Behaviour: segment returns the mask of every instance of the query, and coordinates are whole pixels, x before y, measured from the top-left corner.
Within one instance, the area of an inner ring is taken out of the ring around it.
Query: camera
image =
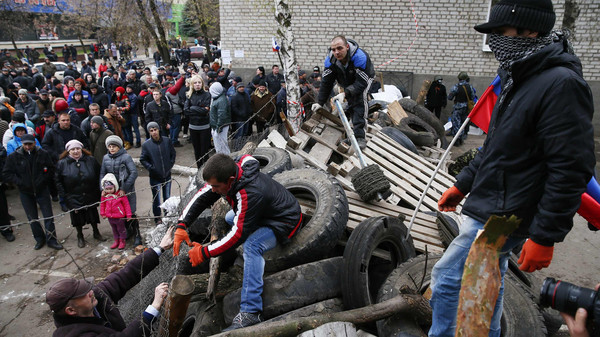
[[[591,336],[600,336],[600,320],[596,316],[600,316],[600,297],[597,291],[587,288],[580,287],[570,283],[557,280],[553,278],[546,278],[543,283],[540,292],[540,305],[543,307],[550,307],[564,313],[574,316],[578,308],[583,308],[588,312],[587,325]]]

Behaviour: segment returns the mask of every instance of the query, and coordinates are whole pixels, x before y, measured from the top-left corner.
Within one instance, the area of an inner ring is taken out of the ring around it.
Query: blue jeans
[[[161,216],[160,202],[160,190],[162,185],[163,202],[170,198],[171,186],[171,182],[170,177],[166,179],[162,180],[156,179],[150,177],[150,181],[152,196],[152,203],[153,215],[156,217]],[[159,219],[155,219],[156,222]]]
[[[429,332],[429,336],[455,336],[457,311],[464,265],[471,246],[476,237],[478,230],[483,229],[484,224],[472,218],[463,215],[463,222],[459,234],[452,242],[442,257],[433,268],[431,275],[431,282],[432,296],[430,303],[433,310],[432,325]],[[525,240],[524,239],[510,237],[502,248],[499,263],[502,280],[501,286],[491,323],[489,336],[499,337],[501,330],[500,321],[502,313],[504,282],[504,275],[508,267],[508,260],[512,249]]]
[[[243,244],[244,271],[241,295],[240,312],[248,312],[253,313],[262,312],[263,306],[261,294],[263,289],[263,278],[265,262],[263,256],[264,253],[272,249],[276,246],[277,242],[275,235],[271,228],[267,227],[260,227],[249,236]],[[225,218],[226,222],[233,226],[235,214],[232,210],[226,214]]]
[[[32,233],[36,242],[56,242],[57,239],[54,222],[52,218],[53,215],[50,194],[48,188],[46,187],[34,194],[20,192],[20,198],[27,217],[30,222],[30,225]],[[37,206],[38,204],[44,218],[49,218],[44,220],[45,232],[38,220],[38,211]]]
[[[170,134],[170,138],[173,144],[177,144],[179,143],[178,139],[181,127],[181,114],[174,114],[171,121]]]
[[[139,128],[138,116],[137,113],[132,113],[131,116],[131,124],[130,124],[133,129],[133,133],[134,133],[136,137],[137,143],[141,145],[141,138]],[[131,139],[132,144],[133,142],[133,135],[130,135]]]

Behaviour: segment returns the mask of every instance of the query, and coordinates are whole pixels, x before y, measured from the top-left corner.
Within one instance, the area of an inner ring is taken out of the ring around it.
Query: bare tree
[[[164,23],[161,19],[158,6],[155,0],[146,0],[149,8],[149,13],[154,20],[151,24],[147,10],[142,0],[135,0],[139,10],[140,18],[153,39],[160,53],[162,58],[165,63],[170,63],[170,56],[169,49],[166,37],[166,32],[164,28]],[[162,2],[162,6],[166,6],[166,2]]]
[[[212,54],[210,51],[209,37],[211,32],[213,35],[219,35],[219,5],[217,0],[189,0],[186,4],[186,10],[184,14],[184,19],[188,25],[194,26],[198,27],[201,34],[202,34],[208,57],[210,62],[213,62]]]
[[[0,24],[4,33],[8,35],[18,58],[22,58],[23,54],[17,46],[16,39],[25,31],[29,28],[28,25],[17,23],[23,23],[32,22],[31,14],[25,11],[25,4],[18,3],[15,1],[8,1],[0,1]]]

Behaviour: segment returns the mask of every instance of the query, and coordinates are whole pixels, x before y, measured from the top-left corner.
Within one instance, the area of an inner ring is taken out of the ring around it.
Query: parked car
[[[204,57],[205,52],[206,48],[202,46],[193,46],[189,48],[190,50],[190,58],[193,59],[197,59],[202,60]]]
[[[55,61],[56,62],[50,62],[52,63],[56,66],[57,70],[55,74],[56,78],[62,81],[64,77],[64,72],[67,68],[67,64],[63,62],[59,62]],[[36,63],[35,62],[34,67],[38,69],[41,74],[42,72],[42,67],[44,63],[44,62],[41,63]]]

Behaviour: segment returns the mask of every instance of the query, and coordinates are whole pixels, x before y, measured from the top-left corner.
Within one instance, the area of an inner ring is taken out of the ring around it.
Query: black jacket
[[[128,291],[137,284],[159,264],[159,257],[153,249],[149,249],[130,262],[122,269],[109,275],[102,281],[92,288],[94,295],[98,301],[96,309],[101,317],[74,317],[54,314],[54,323],[57,328],[52,337],[101,336],[127,337],[150,336],[151,315],[144,313],[142,319],[137,318],[128,324],[126,324],[117,306],[118,301],[122,299]]]
[[[175,163],[176,153],[174,146],[168,137],[162,137],[158,142],[150,138],[143,143],[140,161],[149,172],[150,177],[161,180],[169,179],[171,175],[171,169]]]
[[[100,167],[94,157],[82,154],[82,157],[77,161],[68,156],[60,160],[57,165],[55,179],[59,195],[64,198],[66,204],[69,209],[73,209],[92,204],[100,201],[100,191],[97,184],[99,178]]]
[[[198,126],[209,125],[210,121],[210,116],[209,114],[210,110],[211,98],[210,94],[206,91],[202,90],[193,92],[191,96],[185,101],[183,113],[189,118],[189,124]]]
[[[104,89],[99,87],[96,95],[92,95],[90,91],[89,95],[91,102],[91,103],[95,103],[99,105],[101,113],[105,113],[104,112],[108,107],[109,103],[109,99],[108,95],[104,92]]]
[[[325,61],[325,65],[318,97],[318,103],[323,106],[329,97],[334,84],[337,80],[338,84],[344,88],[345,96],[350,104],[367,98],[364,92],[371,84],[375,75],[374,67],[369,56],[365,51],[361,49],[355,41],[348,39],[348,43],[350,46],[347,57],[349,57],[348,66],[344,67],[341,62],[336,59],[330,50]]]
[[[8,156],[6,162],[3,172],[4,181],[12,183],[18,186],[19,190],[24,193],[34,194],[53,183],[55,166],[50,154],[46,151],[36,146],[31,153],[25,152],[22,146]]]
[[[284,79],[284,76],[280,73],[276,75],[272,73],[266,76],[266,81],[268,89],[271,93],[276,94],[278,93],[281,88],[281,81],[285,80]]]
[[[161,99],[161,105],[159,106],[154,100],[147,104],[146,107],[145,118],[147,123],[152,121],[157,122],[162,129],[166,129],[166,125],[171,123],[173,115],[173,110],[170,104]]]
[[[202,251],[205,258],[217,256],[232,248],[244,242],[248,236],[261,227],[268,227],[272,229],[278,241],[285,244],[296,233],[301,221],[301,213],[299,204],[295,197],[284,187],[267,175],[261,172],[259,162],[251,156],[247,155],[237,159],[236,179],[233,183],[226,197],[235,214],[235,222],[230,232],[218,241],[204,247]],[[210,185],[205,184],[196,194],[185,208],[179,220],[187,225],[191,225],[204,209],[208,208],[222,196],[213,192]]]
[[[515,234],[529,237],[538,244],[549,246],[562,241],[573,225],[573,217],[580,204],[581,197],[592,175],[595,162],[593,132],[591,122],[593,111],[592,93],[582,77],[581,63],[576,56],[566,53],[562,42],[556,42],[525,59],[515,62],[513,70],[514,87],[508,92],[503,90],[493,111],[488,135],[481,150],[470,164],[457,177],[456,187],[464,194],[470,193],[463,207],[463,213],[485,223],[490,215],[515,215],[523,220]],[[507,79],[507,73],[499,69],[503,87]],[[503,96],[505,100],[499,105]]]
[[[237,92],[232,96],[230,101],[231,107],[231,117],[233,122],[242,122],[247,120],[252,114],[252,110],[250,100],[246,92],[241,93]]]
[[[89,149],[89,143],[88,139],[80,128],[74,125],[71,125],[69,130],[63,130],[59,128],[59,123],[55,123],[50,130],[47,130],[42,143],[42,147],[50,153],[56,163],[61,153],[65,151],[65,144],[75,138],[83,144],[84,148]]]

